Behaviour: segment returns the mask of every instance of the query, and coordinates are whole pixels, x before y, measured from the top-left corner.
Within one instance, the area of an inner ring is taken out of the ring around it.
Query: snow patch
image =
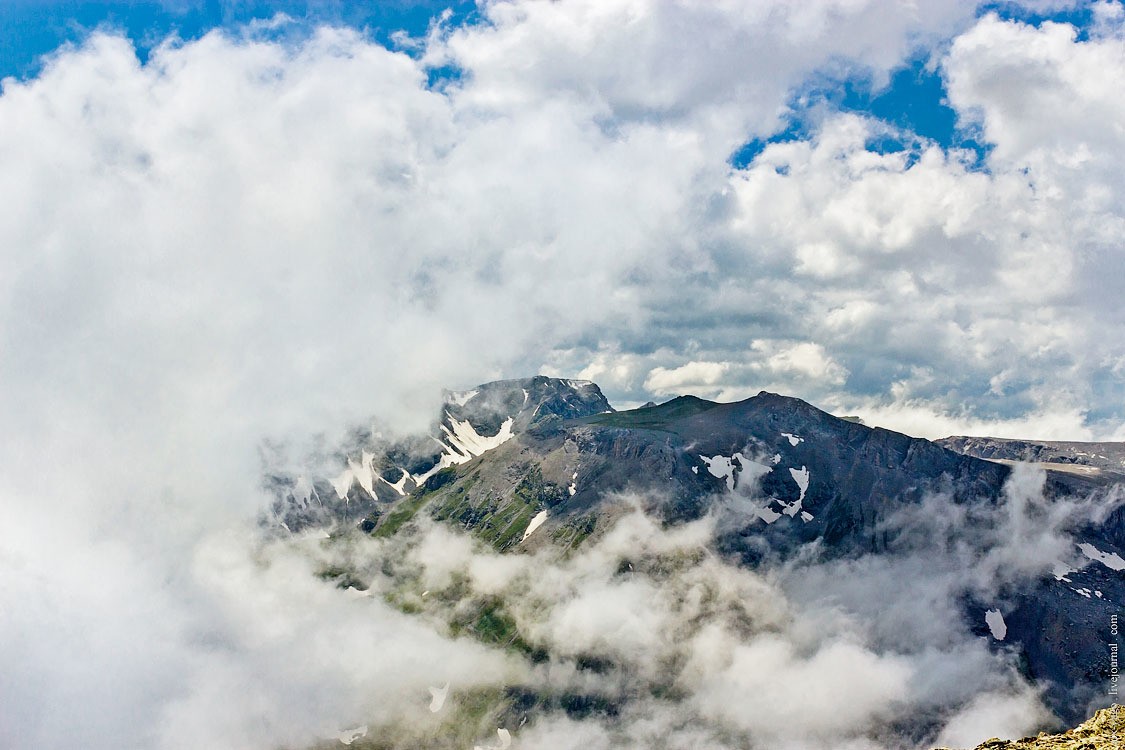
[[[368,729],[368,725],[363,725],[352,729],[342,730],[334,736],[343,744],[350,745],[356,740],[367,735]]]
[[[489,745],[487,746],[475,745],[473,750],[507,750],[512,744],[510,732],[502,727],[496,730],[500,742],[496,745]]]
[[[1115,571],[1125,570],[1125,559],[1122,559],[1118,554],[1102,552],[1092,545],[1087,543],[1083,543],[1078,545],[1084,556],[1093,561],[1099,562]]]
[[[443,448],[438,463],[424,474],[414,478],[415,483],[420,486],[431,476],[444,468],[465,463],[500,445],[514,437],[512,431],[513,417],[507,417],[496,434],[492,436],[483,436],[478,433],[468,420],[456,420],[446,411],[447,425],[443,423],[440,429],[445,433],[446,441],[437,441]]]
[[[782,458],[779,453],[775,453],[771,461],[771,463],[775,466],[781,462]]]
[[[757,515],[767,524],[771,524],[781,518],[782,514],[775,511],[767,505],[767,506],[757,509]]]
[[[401,496],[405,496],[407,493],[405,489],[405,484],[410,475],[403,470],[400,478],[397,482],[393,483],[390,482],[381,476],[377,478],[386,484],[394,490]]]
[[[801,518],[803,522],[807,523],[814,520],[814,516],[806,511],[801,511]]]
[[[1077,572],[1076,570],[1071,568],[1061,561],[1055,563],[1052,570],[1052,573],[1057,581],[1071,582],[1071,580],[1068,576],[1070,573]]]
[[[330,481],[336,493],[340,499],[347,500],[347,494],[354,481],[354,476],[351,469],[345,469],[340,475]]]
[[[374,497],[374,482],[377,475],[373,468],[374,454],[362,450],[361,458],[358,462],[350,457],[347,458],[348,468],[335,478],[329,480],[339,498],[348,502],[347,494],[353,484],[358,481],[361,487],[366,491],[369,496]]]
[[[354,599],[366,598],[373,597],[373,593],[369,590],[359,590],[353,586],[349,586],[343,591],[347,596]]]
[[[705,463],[710,474],[718,478],[725,480],[728,490],[733,491],[736,485],[735,466],[734,462],[738,460],[739,468],[743,468],[748,461],[739,451],[729,457],[718,455],[712,457],[700,456],[701,460]]]
[[[1006,638],[1007,628],[1001,612],[998,610],[988,610],[985,615],[985,620],[993,637],[998,641],[1002,641]]]
[[[449,418],[452,429],[444,424],[440,427],[446,435],[452,449],[467,457],[466,461],[498,446],[513,437],[512,428],[513,421],[512,417],[508,417],[502,424],[496,435],[490,436],[482,436],[476,431],[468,420],[461,421]]]
[[[788,470],[799,488],[800,492],[799,498],[795,501],[786,506],[783,512],[791,517],[795,517],[798,512],[802,510],[803,501],[809,485],[810,471],[803,465],[800,470],[791,468]]]
[[[432,686],[428,688],[431,698],[429,709],[432,713],[437,713],[442,709],[447,698],[449,690],[449,683],[447,682],[440,688]]]
[[[315,489],[312,484],[306,477],[302,475],[297,478],[292,491],[293,498],[307,505],[315,494]],[[320,497],[316,494],[318,501]]]
[[[546,510],[543,510],[536,514],[529,523],[522,537],[521,542],[526,539],[546,521],[548,514]]]
[[[786,438],[787,438],[791,446],[797,446],[801,442],[803,442],[803,438],[794,434],[782,432],[781,435]]]
[[[375,474],[372,464],[374,455],[364,450],[361,455],[361,459],[359,463],[355,462],[349,456],[348,461],[349,467],[354,478],[367,493],[374,498],[374,480]]]
[[[576,493],[576,487],[577,471],[572,474],[572,480],[568,487],[568,491],[570,496],[574,496]]]
[[[791,468],[789,470],[792,477],[800,489],[798,504],[802,503],[808,488],[810,475],[809,470],[803,465],[800,470]]]

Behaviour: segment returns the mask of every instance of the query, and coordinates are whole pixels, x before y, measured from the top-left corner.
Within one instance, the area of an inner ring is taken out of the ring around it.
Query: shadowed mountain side
[[[310,487],[336,505],[314,517],[342,519],[377,536],[391,536],[421,516],[458,526],[498,550],[530,550],[548,545],[571,551],[611,527],[622,511],[624,492],[671,525],[716,512],[715,552],[746,567],[774,566],[811,555],[822,561],[939,554],[946,546],[963,550],[958,574],[968,582],[991,547],[1017,543],[998,536],[1015,500],[1005,488],[1013,466],[956,452],[937,443],[835,417],[801,400],[765,392],[737,403],[718,403],[690,396],[623,412],[614,412],[595,384],[541,377],[492,383],[449,394],[432,435],[392,444],[361,440],[338,458],[342,473],[331,479],[277,482],[295,498],[294,486]],[[1043,688],[1049,706],[1067,721],[1077,721],[1100,701],[1098,688],[1107,677],[1103,630],[1111,613],[1125,601],[1125,512],[1106,494],[1106,517],[1073,530],[1076,544],[1052,572],[1031,580],[1011,575],[982,598],[967,594],[954,615],[998,652],[1009,652],[1027,677]],[[1024,487],[1040,504],[1062,502],[1068,492],[1107,491],[1079,475],[1050,473],[1046,487]],[[938,536],[941,515],[966,518],[949,539]],[[923,520],[920,528],[904,530],[900,517],[913,513]],[[1016,549],[1009,553],[1018,558],[1037,551]]]
[[[1049,466],[1090,467],[1125,474],[1125,442],[1087,442],[1041,441],[987,437],[953,436],[937,440],[938,444],[964,454],[991,460],[1009,460],[1044,463]]]

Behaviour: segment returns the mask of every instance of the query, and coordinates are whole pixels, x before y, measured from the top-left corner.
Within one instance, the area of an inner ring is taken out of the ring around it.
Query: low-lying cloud
[[[386,540],[353,532],[332,538],[320,531],[278,536],[261,529],[204,530],[185,543],[169,533],[174,510],[157,508],[150,516],[164,536],[139,536],[124,545],[122,531],[107,530],[87,543],[77,528],[9,548],[3,582],[16,607],[2,621],[5,642],[21,645],[5,655],[5,741],[17,746],[146,744],[162,748],[308,747],[341,736],[391,747],[487,745],[497,728],[510,732],[517,748],[565,748],[581,738],[590,747],[928,748],[937,742],[968,745],[998,734],[1023,735],[1050,723],[1050,713],[1016,668],[1014,653],[994,649],[962,617],[965,596],[994,607],[1062,562],[1081,568],[1069,530],[1106,511],[1105,501],[1044,499],[1042,472],[1017,466],[997,504],[960,505],[941,493],[902,508],[887,521],[885,552],[836,560],[814,543],[753,571],[716,553],[716,536],[749,522],[746,506],[763,501],[748,474],[736,494],[719,496],[704,519],[670,526],[640,509],[652,501],[625,495],[606,501],[612,524],[571,554],[545,543],[526,553],[498,554],[461,530],[427,520]],[[434,704],[430,688],[446,697]]]
[[[497,554],[458,530],[428,522],[389,541],[356,541],[344,563],[333,557],[340,545],[325,543],[318,553],[371,586],[367,596],[388,598],[440,632],[472,632],[523,663],[523,671],[508,670],[508,683],[494,683],[492,720],[512,731],[520,748],[570,747],[576,741],[602,748],[681,747],[859,748],[930,747],[937,743],[974,744],[1000,732],[1017,737],[1042,727],[1052,719],[1035,689],[1019,675],[1013,653],[995,650],[962,619],[965,595],[992,602],[1012,585],[1030,585],[1062,559],[1074,558],[1068,530],[1091,514],[1091,506],[1078,501],[1045,502],[1040,472],[1019,468],[998,505],[983,504],[971,512],[938,494],[892,518],[891,550],[848,560],[824,559],[815,544],[779,564],[752,571],[723,560],[713,543],[731,506],[721,497],[705,519],[669,527],[640,510],[639,499],[623,495],[614,501],[622,511],[611,529],[570,555],[546,544],[527,554]],[[440,742],[445,727],[421,731],[397,720],[368,730],[387,743]],[[438,684],[449,680],[452,711],[474,693],[452,676],[440,675]],[[913,535],[918,523],[938,527],[936,544]],[[1024,530],[1037,523],[1034,540]]]

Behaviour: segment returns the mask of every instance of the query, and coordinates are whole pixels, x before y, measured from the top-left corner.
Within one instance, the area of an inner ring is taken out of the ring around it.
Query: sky
[[[1049,439],[1125,439],[1125,253],[1125,10],[1119,2],[916,3],[863,0],[762,1],[516,0],[463,4],[218,2],[16,2],[0,7],[0,503],[0,601],[0,670],[0,719],[0,744],[16,747],[266,747],[315,739],[374,710],[361,695],[391,710],[436,679],[494,682],[516,668],[494,653],[441,638],[387,608],[365,611],[310,575],[316,553],[274,549],[256,537],[262,442],[325,440],[359,422],[399,433],[428,428],[445,389],[537,373],[595,379],[618,408],[687,393],[729,401],[769,390],[924,438],[966,433]],[[801,631],[769,652],[786,664],[810,644],[845,648],[836,673],[877,660],[888,680],[863,711],[824,736],[859,739],[893,708],[900,683],[943,653],[892,659],[844,622],[820,641]],[[1033,728],[1042,708],[996,664],[994,691],[961,706],[976,722],[1009,706],[1011,734]],[[699,710],[723,718],[731,688],[698,684]],[[815,622],[816,577],[791,596],[798,623]],[[927,565],[934,600],[957,599],[942,565]],[[987,655],[948,633],[968,670]],[[872,572],[867,582],[904,580],[894,568]]]
[[[238,368],[244,384],[275,379],[280,390],[331,401],[327,390],[300,381],[335,369],[402,368],[386,399],[351,399],[343,382],[331,419],[383,413],[438,389],[537,372],[594,378],[621,407],[684,393],[730,401],[770,389],[926,438],[961,432],[1062,439],[1125,437],[1125,357],[1120,342],[1117,155],[1119,3],[945,3],[929,10],[902,4],[828,2],[811,6],[666,3],[486,3],[184,2],[12,2],[0,9],[4,113],[9,200],[7,281],[4,325],[10,375],[44,387],[45,339],[101,376],[136,353],[111,350],[185,326],[200,338],[169,358],[149,349],[139,368]],[[242,346],[281,349],[301,373],[259,375],[228,360]],[[103,326],[76,336],[74,321]],[[55,293],[72,302],[43,304]],[[93,275],[66,278],[85,265]]]

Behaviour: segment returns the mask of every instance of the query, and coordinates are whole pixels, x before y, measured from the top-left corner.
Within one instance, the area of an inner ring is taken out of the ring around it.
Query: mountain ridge
[[[991,524],[1014,466],[961,452],[942,444],[836,417],[802,400],[765,391],[738,402],[720,403],[685,394],[660,404],[617,412],[593,382],[539,377],[486,383],[466,391],[449,391],[432,434],[404,444],[371,444],[341,459],[343,473],[333,481],[314,480],[311,486],[335,495],[344,512],[343,523],[379,537],[394,535],[421,515],[460,527],[497,550],[518,552],[550,545],[571,551],[611,526],[626,492],[668,525],[693,520],[720,509],[725,520],[714,545],[718,553],[748,567],[779,564],[809,548],[825,559],[894,554],[907,542],[895,518],[937,496]],[[1027,677],[1044,687],[1049,705],[1063,718],[1077,722],[1097,693],[1093,686],[1106,677],[1101,630],[1115,606],[1125,601],[1125,511],[1117,507],[1102,523],[1083,526],[1072,561],[1020,589],[1004,590],[1003,602],[964,600],[962,618],[997,651],[1015,650]],[[1044,491],[1053,498],[1105,488],[1080,477],[1048,472]],[[293,481],[276,484],[294,500]]]

